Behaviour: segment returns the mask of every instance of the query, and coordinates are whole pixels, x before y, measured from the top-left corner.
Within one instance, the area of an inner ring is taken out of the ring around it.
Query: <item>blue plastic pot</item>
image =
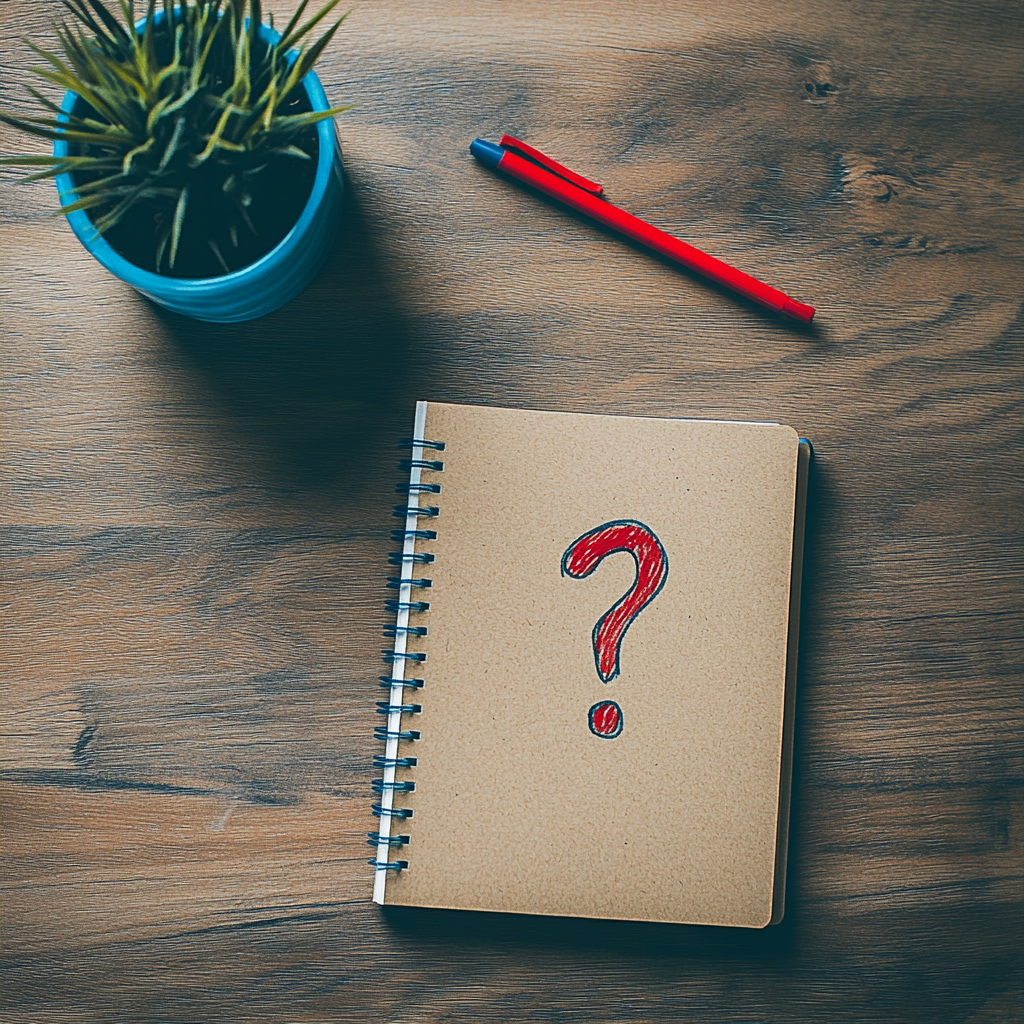
[[[68,222],[83,245],[106,269],[155,302],[171,310],[199,320],[214,322],[236,322],[254,319],[279,308],[301,293],[316,275],[330,251],[341,209],[343,192],[342,157],[335,135],[333,119],[326,119],[317,125],[319,149],[317,169],[311,194],[296,224],[274,249],[248,266],[223,276],[195,279],[172,278],[139,268],[124,258],[96,231],[85,210],[67,214]],[[317,76],[310,70],[302,82],[314,110],[327,110],[330,106]],[[55,179],[62,207],[77,201],[72,175],[64,174]],[[70,113],[81,99],[70,90],[65,96],[61,109]],[[266,25],[260,27],[261,38],[271,44],[281,37]],[[54,155],[67,156],[68,143],[55,142]]]

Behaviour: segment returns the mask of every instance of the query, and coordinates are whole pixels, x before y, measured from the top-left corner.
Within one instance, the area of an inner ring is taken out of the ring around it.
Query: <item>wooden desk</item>
[[[359,3],[319,68],[330,98],[359,104],[339,120],[349,185],[344,231],[329,265],[308,293],[266,320],[235,327],[205,326],[158,310],[100,269],[57,217],[51,187],[3,185],[3,940],[2,1013],[4,1021],[701,1021],[1000,1022],[1020,1019],[1022,858],[1021,483],[1022,415],[1021,5],[1014,3],[821,3],[501,4]],[[814,441],[818,453],[806,570],[788,915],[781,927],[763,933],[381,910],[370,903],[370,765],[397,438],[409,433],[414,399],[419,398],[610,413],[785,420]],[[467,155],[470,139],[514,132],[603,183],[613,201],[819,307],[813,330],[785,323],[493,177]],[[57,0],[2,4],[6,106],[31,61],[16,35],[48,40]]]

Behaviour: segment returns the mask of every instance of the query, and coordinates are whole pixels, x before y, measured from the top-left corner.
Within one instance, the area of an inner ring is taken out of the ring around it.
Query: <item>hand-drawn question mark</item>
[[[668,576],[668,557],[660,541],[649,527],[635,520],[616,520],[601,525],[577,538],[566,550],[561,561],[561,575],[579,579],[589,576],[608,555],[622,551],[632,555],[636,564],[636,578],[632,586],[596,623],[592,636],[597,673],[602,682],[609,683],[619,675],[621,643],[628,627],[661,590]],[[623,724],[622,708],[614,701],[602,701],[590,708],[588,719],[591,731],[601,738],[613,739],[621,733]]]

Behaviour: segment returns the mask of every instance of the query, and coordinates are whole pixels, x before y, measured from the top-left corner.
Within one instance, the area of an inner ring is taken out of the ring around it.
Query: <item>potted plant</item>
[[[63,211],[81,242],[108,270],[165,307],[201,320],[232,322],[262,316],[293,298],[310,282],[327,255],[341,205],[343,177],[332,117],[348,107],[330,107],[312,67],[345,17],[341,17],[312,44],[302,42],[340,2],[332,0],[303,23],[308,0],[303,0],[282,32],[262,23],[260,0],[161,0],[149,0],[143,18],[136,22],[133,0],[118,0],[118,17],[100,0],[64,0],[75,21],[57,29],[65,58],[32,45],[48,67],[33,69],[43,79],[68,90],[60,107],[30,88],[45,116],[0,115],[6,124],[53,142],[53,154],[9,156],[0,163],[43,168],[22,181],[55,178]]]

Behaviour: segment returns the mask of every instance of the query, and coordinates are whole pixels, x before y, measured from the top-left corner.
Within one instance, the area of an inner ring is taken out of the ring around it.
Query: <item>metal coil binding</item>
[[[408,740],[414,740],[419,739],[421,735],[418,730],[391,730],[384,727],[378,727],[374,729],[374,737],[386,741],[391,739]]]
[[[407,713],[411,714],[416,713],[421,713],[423,707],[418,704],[404,704],[396,705],[388,701],[378,701],[376,704],[378,714],[390,715],[392,712]]]
[[[381,688],[392,689],[397,683],[404,687],[410,687],[419,689],[423,687],[424,683],[424,679],[414,678],[399,680],[394,679],[390,676],[383,675],[378,677],[378,684]]]
[[[417,741],[421,735],[419,730],[403,727],[403,716],[421,714],[422,704],[406,702],[406,690],[421,690],[425,684],[423,678],[405,678],[406,664],[426,662],[427,653],[408,650],[409,641],[429,635],[427,626],[410,624],[410,617],[428,612],[431,603],[413,598],[413,591],[432,588],[432,580],[412,575],[418,567],[435,561],[434,553],[415,549],[419,545],[436,540],[437,531],[419,527],[419,518],[437,519],[439,506],[417,504],[413,497],[418,494],[440,494],[442,485],[421,480],[422,473],[444,472],[444,461],[423,458],[423,450],[445,451],[445,443],[415,437],[402,440],[400,447],[412,447],[411,458],[401,460],[398,467],[409,474],[408,481],[396,485],[396,491],[410,496],[406,504],[393,506],[393,514],[404,521],[404,528],[391,531],[391,538],[402,545],[402,550],[389,553],[388,564],[401,567],[401,575],[387,578],[386,587],[398,591],[397,598],[384,601],[386,609],[396,613],[396,623],[384,627],[383,635],[394,639],[393,648],[382,650],[383,661],[391,665],[390,675],[379,676],[379,685],[389,691],[388,701],[377,701],[376,712],[387,719],[387,723],[374,729],[374,736],[385,743],[384,754],[374,756],[373,764],[384,771],[383,778],[373,780],[372,788],[381,801],[371,805],[373,814],[381,820],[380,831],[368,833],[368,843],[376,848],[376,856],[367,862],[376,869],[375,898],[383,893],[381,877],[389,871],[400,871],[408,867],[408,860],[390,860],[389,851],[410,844],[409,835],[391,836],[391,821],[405,821],[413,816],[413,809],[394,806],[395,793],[415,792],[416,782],[396,779],[396,770],[416,768],[418,758],[399,755],[399,744]],[[421,415],[418,407],[416,431],[422,430]]]
[[[400,589],[404,586],[419,588],[428,588],[432,587],[432,579],[416,579],[400,577],[387,577],[386,586],[391,589]]]
[[[382,660],[386,662],[391,661],[398,661],[405,660],[419,662],[426,662],[426,654],[421,652],[415,652],[411,653],[407,652],[400,653],[393,650],[384,649],[382,652]]]
[[[428,611],[430,606],[428,602],[419,601],[417,602],[403,602],[391,600],[385,600],[385,606],[388,610],[397,612],[406,609],[413,611]]]
[[[409,781],[387,781],[383,778],[373,780],[372,784],[372,788],[375,793],[383,793],[389,790],[393,792],[414,792],[416,787],[415,782]]]
[[[411,516],[434,518],[438,516],[439,512],[438,506],[428,506],[422,507],[403,504],[393,506],[393,516],[404,520]]]
[[[408,757],[393,759],[386,758],[381,755],[375,755],[373,759],[373,766],[377,768],[402,767],[415,767],[418,762],[416,757]]]
[[[411,809],[389,807],[385,808],[382,804],[372,804],[371,807],[374,816],[381,818],[381,820],[395,818],[399,820],[405,820],[414,816]]]
[[[382,861],[375,858],[370,858],[368,863],[373,866],[379,871],[393,870],[398,871],[408,868],[409,864],[408,860],[388,861]],[[381,845],[387,845],[385,841],[382,841]]]
[[[398,847],[408,845],[410,838],[408,835],[401,835],[393,837],[389,836],[383,836],[378,832],[367,832],[368,837],[367,844],[373,846],[377,846],[383,843],[390,847]]]
[[[418,483],[401,483],[396,485],[395,491],[401,493],[415,494],[426,493],[441,493],[441,488],[440,484]]]
[[[389,553],[388,560],[389,564],[403,566],[407,564],[429,564],[434,562],[435,557],[432,553],[422,552],[408,552],[402,551]]]
[[[404,438],[399,441],[398,446],[399,449],[420,447],[421,448],[427,448],[440,451],[444,451],[446,447],[445,443],[415,438]]]
[[[405,538],[411,536],[418,539],[432,540],[436,539],[437,535],[436,531],[430,530],[393,530],[391,533],[392,540],[400,543],[404,542]]]
[[[402,633],[412,636],[424,636],[428,635],[428,631],[427,627],[412,627],[386,626],[383,635],[388,636],[396,636]]]

